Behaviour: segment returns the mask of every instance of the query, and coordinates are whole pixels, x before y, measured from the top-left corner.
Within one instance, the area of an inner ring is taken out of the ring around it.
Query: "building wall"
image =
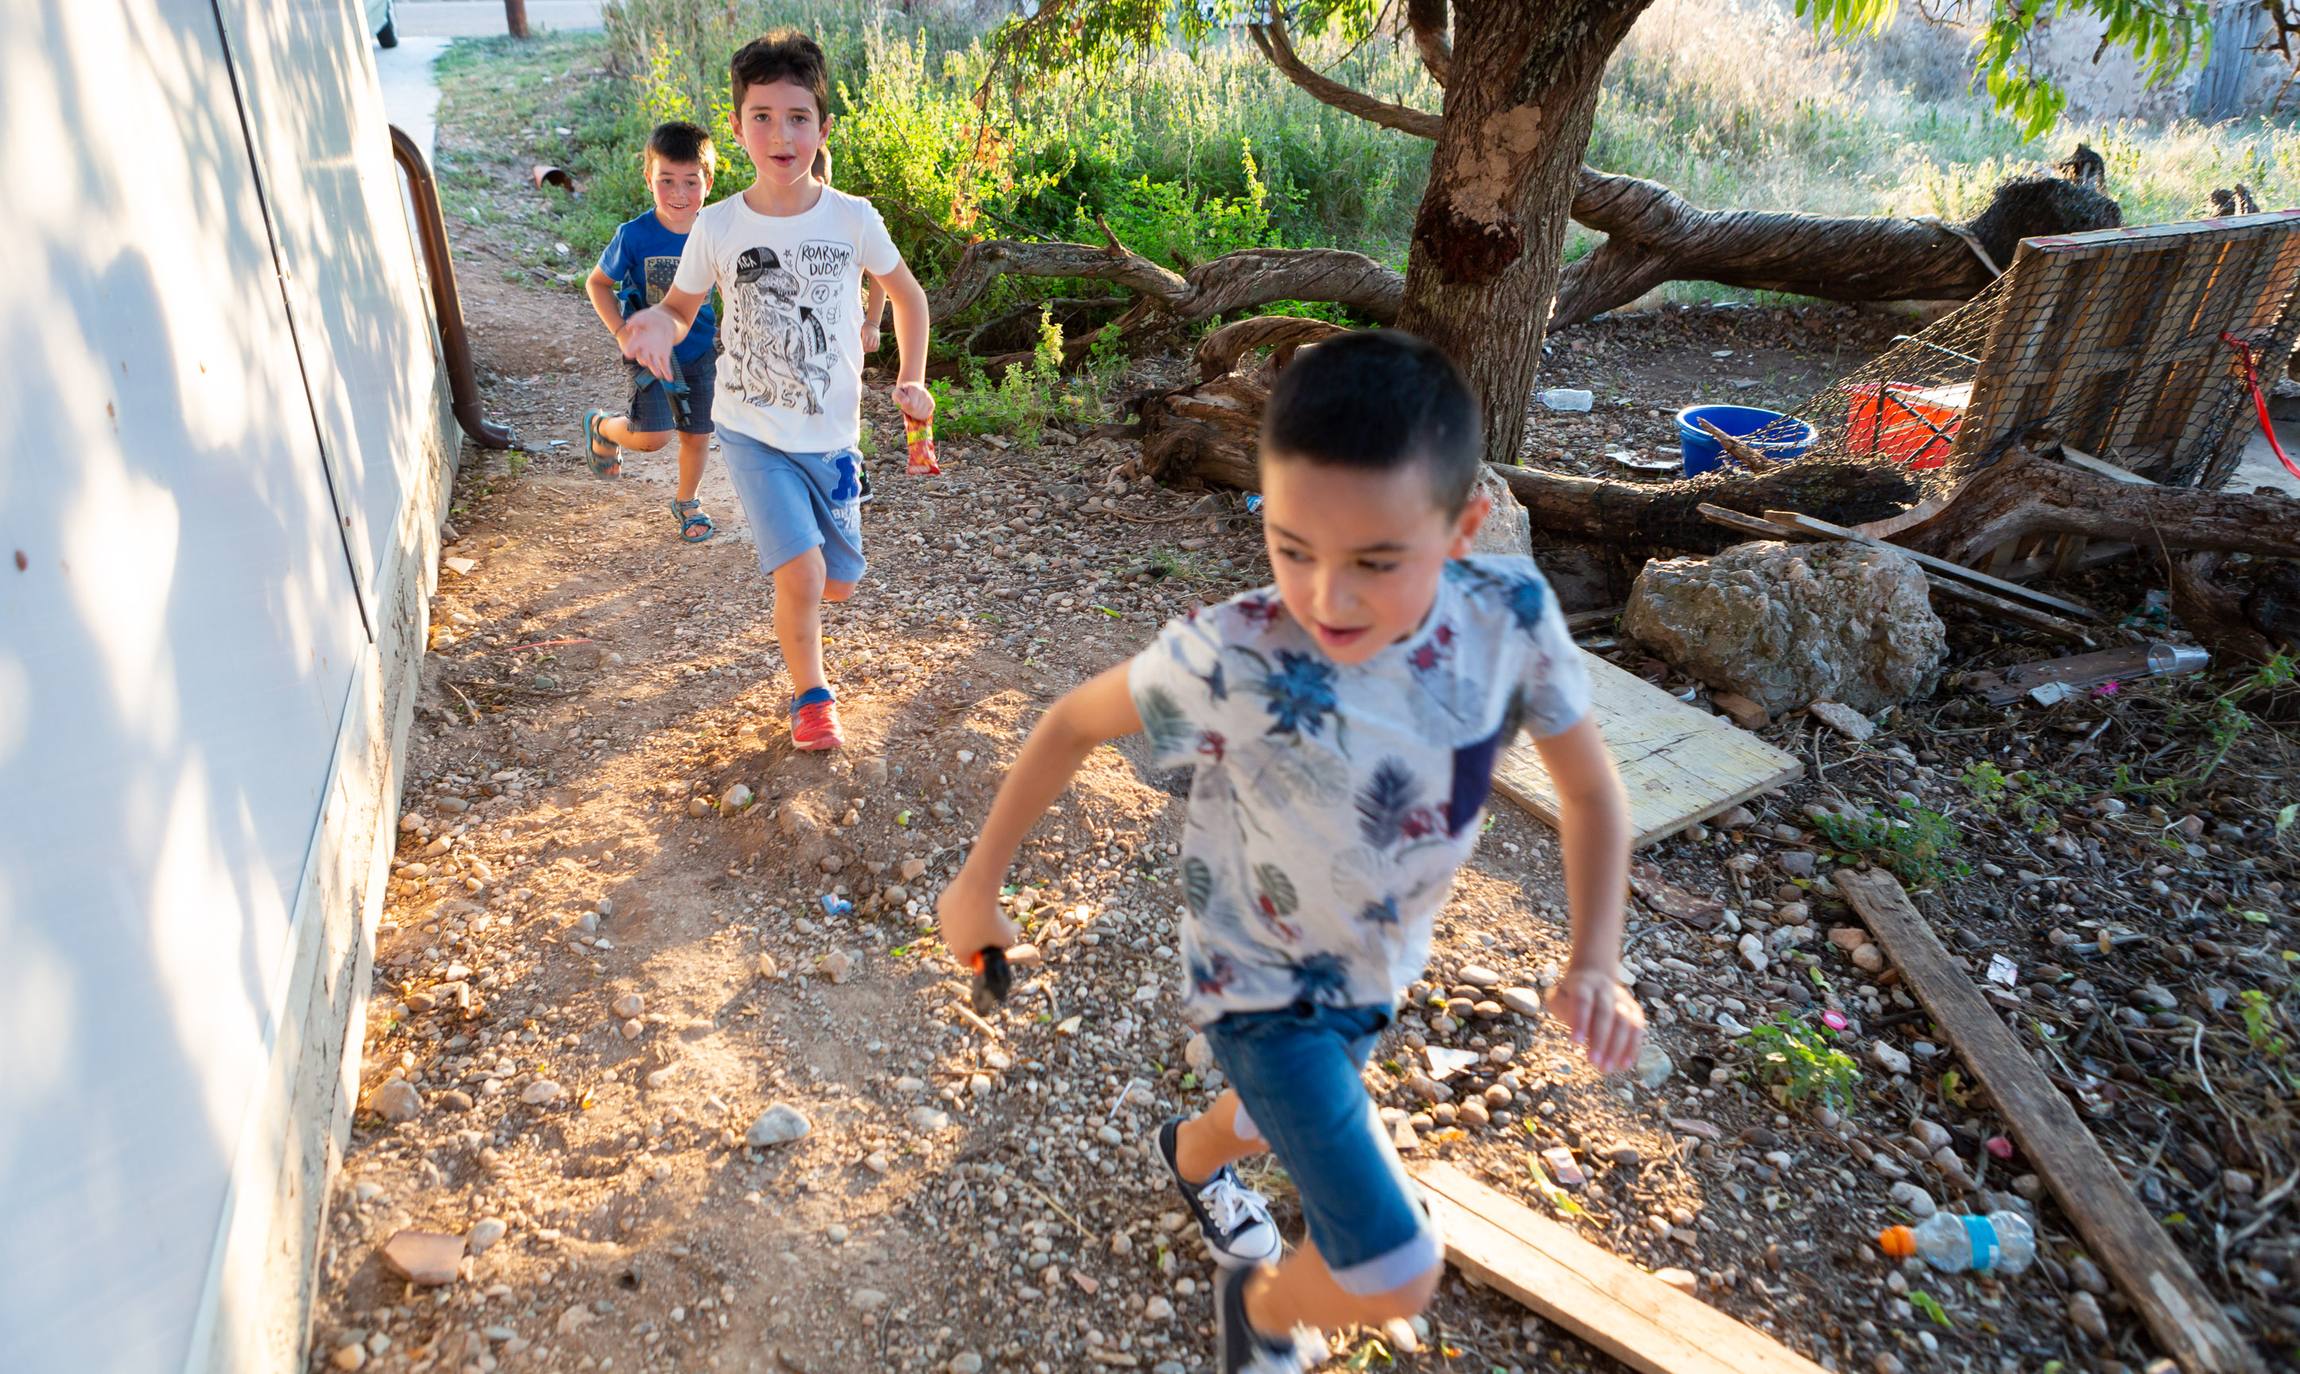
[[[0,414],[10,418],[0,461],[0,1210],[0,1371],[288,1368],[298,1360],[326,1169],[342,1138],[366,965],[452,448],[435,349],[356,0],[30,0],[0,7],[0,232],[14,266],[0,300]]]

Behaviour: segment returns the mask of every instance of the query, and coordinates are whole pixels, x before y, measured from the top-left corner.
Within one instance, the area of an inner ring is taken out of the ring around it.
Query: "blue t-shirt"
[[[621,225],[600,256],[599,270],[614,280],[625,319],[643,307],[660,304],[672,284],[689,236],[667,229],[651,210]],[[688,334],[675,348],[675,359],[683,364],[704,356],[715,347],[716,323],[712,307],[707,299],[699,308]]]
[[[1183,850],[1185,1010],[1193,1024],[1295,1004],[1391,1005],[1426,965],[1435,916],[1476,842],[1496,759],[1521,727],[1542,738],[1573,727],[1591,707],[1589,676],[1550,589],[1529,558],[1479,557],[1450,562],[1421,630],[1357,666],[1335,664],[1288,614],[1273,587],[1174,620],[1129,666],[1129,685],[1158,767],[1194,766]]]

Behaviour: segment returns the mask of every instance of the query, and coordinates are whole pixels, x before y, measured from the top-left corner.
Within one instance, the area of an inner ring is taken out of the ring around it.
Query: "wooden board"
[[[2072,688],[2088,687],[2116,678],[2149,676],[2148,652],[2145,646],[2129,646],[2034,663],[2015,665],[1999,671],[1975,673],[1963,680],[1966,689],[1978,692],[1991,704],[2002,705],[2014,703],[2041,685],[2062,684]]]
[[[1446,1244],[1448,1260],[1466,1274],[1513,1297],[1540,1316],[1644,1374],[1822,1374],[1819,1366],[1764,1335],[1446,1164],[1432,1162],[1413,1171]]]
[[[1593,711],[1628,792],[1634,847],[1643,847],[1799,776],[1802,766],[1795,758],[1723,720],[1696,709],[1605,660],[1583,652],[1593,691]],[[1531,743],[1522,739],[1505,753],[1495,769],[1495,787],[1502,795],[1553,827],[1558,819],[1556,792]]]
[[[1793,512],[1767,511],[1764,516],[1766,520],[1811,534],[1857,543],[1898,553],[1911,559],[1924,568],[1971,582],[2011,599],[2033,603],[2053,611],[2085,621],[2101,620],[2098,613],[2083,605],[1996,578],[1948,560],[1887,543],[1821,519]]]
[[[1898,973],[2005,1116],[2013,1137],[2075,1225],[2091,1256],[2107,1270],[2160,1345],[2189,1374],[2256,1374],[2261,1365],[2153,1216],[2141,1205],[2077,1114],[1948,954],[1893,877],[1880,871],[1838,871],[1834,882],[1887,953]]]

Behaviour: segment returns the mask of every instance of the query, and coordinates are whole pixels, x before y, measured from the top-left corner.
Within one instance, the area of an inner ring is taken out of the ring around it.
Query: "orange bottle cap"
[[[1880,1246],[1887,1255],[1897,1259],[1907,1259],[1917,1253],[1913,1230],[1906,1226],[1894,1225],[1881,1231],[1878,1238]]]

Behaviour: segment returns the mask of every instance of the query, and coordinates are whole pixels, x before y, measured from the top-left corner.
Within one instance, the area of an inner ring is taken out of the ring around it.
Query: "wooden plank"
[[[1447,1164],[1432,1162],[1413,1171],[1452,1261],[1462,1272],[1513,1297],[1541,1317],[1643,1374],[1821,1374],[1820,1366],[1758,1332]]]
[[[1956,965],[1895,880],[1883,871],[1837,872],[1834,882],[1880,942],[1899,974],[2006,1117],[2012,1135],[2075,1225],[2091,1256],[2108,1270],[2129,1303],[2139,1311],[2156,1341],[2189,1374],[2259,1374],[2261,1364],[2152,1215],[2141,1205],[2077,1114]]]
[[[1973,673],[1963,681],[1966,688],[1980,693],[1990,704],[2011,704],[2040,686],[2060,684],[2075,688],[2091,686],[2116,678],[2148,675],[2148,650],[2142,646],[2132,646],[2014,666],[1998,672]]]
[[[2151,479],[2079,450],[2064,445],[2058,451],[2061,460],[2090,472],[2125,484],[2157,486]]]
[[[1887,550],[1909,557],[1921,566],[1977,584],[1984,588],[2015,599],[2030,602],[2083,621],[2098,622],[2101,618],[2098,613],[2082,605],[1975,571],[1950,561],[1867,537],[1855,531],[1812,517],[1793,512],[1767,511],[1764,517],[1769,521],[1811,533]]]
[[[1634,848],[1650,844],[1799,776],[1803,765],[1794,757],[1726,721],[1696,709],[1605,660],[1583,652],[1591,679],[1594,715],[1619,770],[1628,795]],[[1520,740],[1505,752],[1495,769],[1494,786],[1504,797],[1554,827],[1558,818],[1556,790],[1530,741]]]
[[[1774,523],[1759,517],[1704,502],[1697,505],[1697,512],[1713,524],[1759,539],[1789,542],[1808,542],[1812,537],[1792,528]]]
[[[1970,585],[1927,571],[1928,584],[1932,592],[1976,607],[2004,619],[2091,647],[2097,642],[2079,625],[2048,613],[1999,598]]]

